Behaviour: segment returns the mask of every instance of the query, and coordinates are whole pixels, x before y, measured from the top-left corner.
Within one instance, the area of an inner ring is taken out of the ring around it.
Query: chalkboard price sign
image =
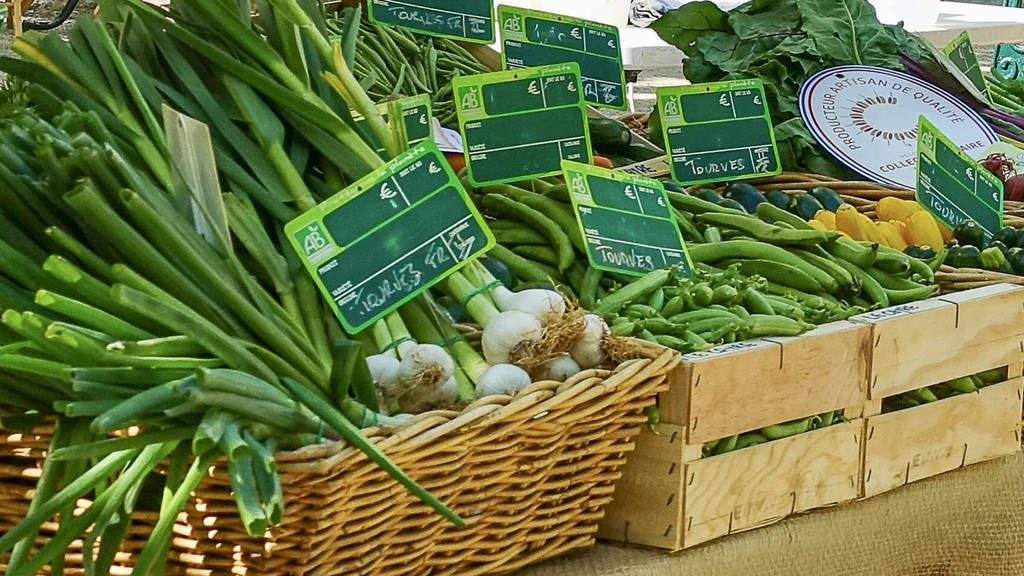
[[[423,142],[287,224],[285,230],[291,243],[348,333],[357,333],[422,292],[467,262],[493,247],[494,239],[442,154],[433,142]]]
[[[782,172],[762,82],[756,79],[659,88],[656,92],[662,120],[663,133],[671,162],[673,179],[685,185],[775,175]]]
[[[969,34],[965,29],[951,42],[942,51],[981,93],[988,97],[988,89],[976,54],[973,48]]]
[[[511,69],[562,63],[572,61],[580,66],[584,96],[586,103],[611,108],[626,109],[625,80],[617,27],[561,15],[509,6],[499,5],[498,10],[504,67]]]
[[[990,239],[1002,227],[1003,201],[1003,188],[1001,182],[943,135],[935,126],[922,116],[919,120],[916,200],[937,218],[952,229],[965,220],[975,220],[984,231],[986,239]]]
[[[467,161],[468,177],[475,186],[549,176],[560,173],[562,159],[590,163],[591,151],[580,82],[579,66],[574,61],[562,64],[453,78],[455,100]]]
[[[447,0],[369,0],[368,14],[371,20],[377,23],[399,26],[419,33],[450,38],[463,41],[489,44],[494,42],[494,27],[493,23],[494,5],[493,0],[462,0],[455,2]]]
[[[421,94],[416,96],[405,98],[398,102],[402,109],[407,142],[410,146],[432,137],[431,106],[430,95]],[[385,150],[372,131],[366,124],[365,119],[361,116],[354,114],[355,123],[363,135],[371,144],[380,155],[385,154]],[[376,106],[386,121],[388,120],[387,110],[388,103],[381,103]]]
[[[692,264],[687,253],[673,212],[666,198],[662,184],[658,180],[564,160],[562,165],[576,215],[586,241],[588,259],[594,268],[631,275],[643,275],[653,270],[678,265],[680,275],[687,276],[692,275]]]

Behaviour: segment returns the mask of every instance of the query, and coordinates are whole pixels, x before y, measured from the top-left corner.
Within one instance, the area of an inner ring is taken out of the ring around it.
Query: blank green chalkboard
[[[398,104],[402,107],[406,136],[408,145],[411,146],[432,137],[431,106],[430,96],[426,94],[421,94],[416,96],[401,99]],[[364,137],[374,148],[378,154],[382,156],[386,153],[383,146],[366,124],[365,119],[358,115],[354,115],[355,124]],[[387,112],[388,103],[381,103],[376,106],[387,122],[388,118]]]
[[[673,179],[686,185],[774,175],[782,172],[761,80],[744,80],[659,88],[657,92],[658,105]]]
[[[504,68],[511,69],[540,66],[572,61],[579,64],[585,101],[589,104],[618,109],[626,109],[624,73],[617,27],[562,15],[510,6],[500,5],[498,11]]]
[[[919,120],[919,125],[916,199],[931,213],[951,229],[966,220],[973,220],[981,226],[988,241],[1003,225],[1003,191],[1001,182],[940,133],[937,128],[922,116]]]
[[[677,265],[680,275],[688,276],[692,274],[692,266],[673,213],[666,199],[663,185],[657,180],[565,160],[562,164],[577,219],[585,238],[588,258],[592,266],[602,270],[632,275],[642,275],[653,270]]]
[[[562,159],[590,163],[591,155],[585,109],[580,86],[579,67],[574,61],[563,64],[453,78],[455,99],[467,162],[467,171],[470,181],[476,186],[548,176],[560,173]]]
[[[442,154],[433,142],[423,142],[286,225],[285,233],[348,333],[357,333],[422,292],[468,261],[493,247],[494,239]]]
[[[964,73],[974,86],[987,96],[988,91],[980,65],[973,47],[969,34],[965,29],[942,50],[958,69]]]
[[[493,0],[460,0],[456,2],[448,0],[369,0],[368,15],[374,22],[402,27],[421,33],[471,42],[491,44],[494,40],[494,27],[493,23],[494,5]]]

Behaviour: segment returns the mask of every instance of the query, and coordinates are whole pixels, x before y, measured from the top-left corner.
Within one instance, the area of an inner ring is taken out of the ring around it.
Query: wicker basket
[[[1024,285],[1024,276],[1020,276],[987,270],[971,268],[955,268],[943,265],[935,275],[936,282],[940,287],[942,293],[957,292],[1003,283],[1018,285]]]
[[[0,534],[6,533],[26,516],[53,433],[52,419],[46,419],[29,432],[0,431]],[[134,556],[141,551],[158,519],[157,512],[136,511],[133,515],[133,522],[121,545],[110,571],[112,576],[129,576],[132,570]],[[84,576],[83,561],[83,540],[74,540],[64,555],[64,575],[69,576]],[[58,525],[55,519],[42,525],[36,541],[36,549],[45,545],[57,530]],[[81,499],[77,502],[77,513],[92,504],[89,500]],[[166,575],[182,573],[169,565]],[[7,569],[6,558],[0,559],[0,570]]]
[[[215,465],[191,502],[174,544],[174,560],[189,566],[189,574],[304,575],[320,574],[397,575],[457,574],[463,576],[506,573],[534,562],[592,544],[605,505],[610,502],[625,456],[634,447],[631,440],[645,422],[644,408],[654,403],[657,392],[667,389],[669,374],[681,362],[678,353],[647,345],[642,358],[624,361],[613,370],[586,370],[566,382],[537,382],[513,397],[497,396],[481,398],[461,412],[436,411],[420,415],[398,430],[369,429],[368,436],[414,479],[465,518],[469,527],[459,530],[415,498],[357,450],[340,442],[277,454],[286,505],[285,523],[259,540],[247,537],[239,520],[224,464]]]

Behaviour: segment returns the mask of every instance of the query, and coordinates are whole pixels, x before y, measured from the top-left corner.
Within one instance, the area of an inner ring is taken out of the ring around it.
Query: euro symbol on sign
[[[578,27],[576,27],[571,30],[570,34],[573,38],[577,39],[581,39],[581,37],[580,32]]]
[[[427,120],[425,114],[421,114],[420,118],[419,119],[419,123],[424,125],[427,124]]]
[[[724,106],[728,106],[730,105],[729,100],[726,94],[722,94],[719,99],[719,101],[720,105]]]
[[[428,169],[429,173],[434,174],[441,172],[441,170],[437,165],[435,162],[431,162]]]
[[[535,95],[540,95],[540,91],[537,85],[537,83],[534,79],[534,81],[531,81],[527,89],[528,93]]]
[[[966,177],[969,179],[974,180],[975,176],[973,169],[971,167],[967,167],[965,171]]]
[[[398,194],[392,190],[387,182],[386,182],[381,185],[380,198],[384,200],[393,198]]]
[[[615,49],[616,47],[615,41],[614,39],[610,39],[607,44],[610,48]]]
[[[753,101],[754,104],[756,105],[760,105],[763,103],[762,102],[759,95],[755,95]]]

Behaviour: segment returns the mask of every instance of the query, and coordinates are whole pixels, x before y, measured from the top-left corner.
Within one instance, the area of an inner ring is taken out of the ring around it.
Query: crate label
[[[494,42],[494,27],[493,23],[494,5],[493,0],[462,0],[458,3],[447,0],[369,0],[368,13],[371,20],[376,23],[401,27],[419,33],[469,42],[489,44]]]
[[[677,265],[680,276],[691,276],[693,267],[685,248],[674,214],[668,203],[663,186],[660,181],[570,161],[563,161],[562,166],[576,217],[586,242],[588,259],[593,267],[606,271],[641,276],[654,270]]]
[[[410,147],[432,137],[432,117],[430,96],[426,94],[422,94],[405,98],[399,101],[402,110],[407,142]],[[366,120],[359,114],[353,113],[353,120],[363,136],[378,154],[386,154],[385,149],[371,129],[367,125]],[[389,103],[381,103],[376,106],[386,122],[388,120],[388,112]]]
[[[882,309],[857,315],[850,319],[855,320],[873,322],[911,314],[922,310],[922,306],[912,303]]]
[[[782,173],[773,130],[761,79],[742,80],[657,88],[657,104],[661,117],[663,134],[674,180],[685,185],[768,176]]]
[[[916,200],[949,228],[954,228],[963,221],[974,220],[983,230],[987,241],[1003,226],[1003,187],[1000,181],[942,134],[926,117],[920,116],[919,121],[917,145],[918,150]]]
[[[422,292],[469,261],[493,247],[494,238],[443,155],[431,141],[416,146],[287,224],[285,231],[295,250],[348,333],[357,333]]]
[[[456,77],[452,82],[469,177],[474,186],[523,180],[560,174],[562,159],[590,163],[592,158],[578,63],[570,62],[564,64]]]
[[[708,350],[688,353],[682,356],[685,359],[698,360],[738,352],[742,352],[751,349],[777,345],[771,342],[763,340],[757,340],[755,341],[743,341],[727,344],[717,346]]]
[[[988,89],[976,54],[973,48],[969,33],[965,29],[943,49],[943,53],[947,56],[956,68],[962,72],[976,89],[988,98]]]
[[[625,97],[625,79],[617,27],[577,18],[500,4],[497,9],[503,61],[505,69],[524,68],[574,61],[580,66],[584,99],[589,104],[623,110],[627,105]]]
[[[616,170],[627,173],[644,176],[651,178],[662,178],[671,175],[671,168],[666,156],[663,156],[617,168]]]

